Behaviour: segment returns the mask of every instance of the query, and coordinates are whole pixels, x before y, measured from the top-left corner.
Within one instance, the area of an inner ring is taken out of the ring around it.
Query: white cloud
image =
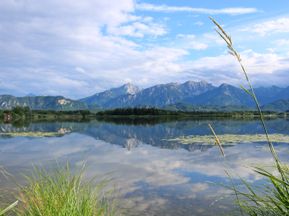
[[[75,74],[79,74],[80,67],[75,72],[71,71],[69,75],[61,73],[60,74],[58,70],[54,70],[50,68],[43,69],[43,68],[28,67],[23,68],[5,68],[5,70],[1,69],[0,78],[1,82],[1,86],[8,90],[13,90],[17,92],[21,92],[23,96],[32,92],[41,95],[61,95],[66,96],[71,94],[72,91],[77,97],[79,93],[74,89],[81,89],[85,91],[89,90],[88,81],[83,79],[84,75],[80,76]]]
[[[203,26],[205,24],[203,23],[204,22],[198,21],[194,23],[194,25],[199,26]]]
[[[175,70],[179,70],[179,66],[176,62],[181,56],[186,54],[185,50],[155,46],[145,47],[123,36],[140,37],[150,36],[154,37],[166,34],[166,28],[162,24],[156,23],[152,17],[135,16],[134,0],[93,1],[89,0],[77,1],[66,0],[62,1],[54,0],[43,2],[35,0],[29,0],[29,4],[24,0],[15,1],[9,0],[2,0],[0,4],[0,49],[0,70],[1,82],[9,83],[9,90],[11,94],[22,95],[33,91],[39,94],[62,94],[73,98],[84,96],[121,84],[127,80],[137,80],[137,84],[147,83],[151,80],[146,77],[151,76],[158,81],[165,72],[171,73]],[[81,91],[77,92],[70,90],[77,87]],[[54,83],[57,88],[51,87]]]
[[[237,83],[239,80],[232,71],[239,71],[232,59],[223,56],[202,58],[203,52],[210,52],[209,48],[215,48],[222,43],[216,34],[198,34],[191,33],[176,36],[170,30],[165,20],[136,14],[135,1],[131,0],[112,1],[90,0],[76,1],[66,0],[62,1],[54,0],[42,2],[35,0],[1,0],[0,5],[0,77],[2,85],[11,94],[21,95],[33,92],[37,94],[60,94],[68,97],[77,98],[89,95],[130,81],[142,87],[146,87],[156,84],[191,79],[213,81],[222,80],[222,82]],[[273,52],[268,53],[246,53],[247,58],[245,62],[249,64],[252,71],[263,71],[255,74],[273,74],[287,69],[286,56],[282,57]],[[152,10],[184,11],[193,12],[193,8],[187,7],[171,7],[162,5],[152,8]],[[226,9],[209,10],[198,8],[199,13],[224,13],[233,14],[238,12]],[[163,35],[160,42],[155,38]],[[195,61],[188,60],[187,56],[192,57]],[[154,5],[140,4],[146,7]],[[73,91],[76,87],[80,91]],[[286,80],[281,80],[283,84]]]
[[[197,36],[196,35],[188,34],[180,34],[178,35],[177,36],[177,43],[179,42],[181,47],[183,47],[185,49],[200,50],[204,50],[208,48],[208,44],[202,41],[204,40],[197,38]]]
[[[112,0],[108,2],[99,0],[95,1],[85,0],[81,1],[71,0],[64,0],[60,1],[56,0],[51,0],[43,2],[40,2],[36,0],[28,0],[30,1],[22,0],[15,1],[13,0],[2,0],[0,4],[1,11],[5,13],[12,15],[17,13],[22,15],[21,18],[32,19],[30,18],[36,17],[45,19],[54,17],[60,19],[60,21],[67,21],[72,18],[74,19],[70,21],[76,21],[85,20],[90,17],[94,19],[97,24],[117,25],[131,19],[130,13],[134,11],[134,0]],[[17,20],[20,18],[16,16],[11,18]]]
[[[216,14],[220,14],[237,15],[255,13],[259,11],[255,8],[246,8],[242,7],[228,8],[215,9],[205,8],[197,8],[182,6],[184,7],[178,6],[158,5],[151,4],[145,3],[139,3],[141,4],[137,4],[136,8],[139,10],[149,11],[162,12],[166,12],[170,13],[171,12],[184,12],[197,13],[214,15]]]
[[[289,18],[287,17],[282,17],[273,20],[269,20],[254,24],[249,26],[242,29],[241,30],[241,31],[252,32],[256,33],[262,36],[264,36],[276,33],[288,33],[289,31],[289,27],[288,29],[289,23]]]
[[[288,85],[289,79],[285,75],[289,70],[289,55],[280,55],[271,51],[269,52],[261,53],[255,52],[251,50],[247,50],[240,53],[244,64],[252,80],[257,84],[272,85],[277,84],[284,85]],[[219,84],[224,83],[237,84],[243,83],[244,76],[236,60],[232,56],[228,54],[221,55],[212,57],[204,57],[188,63],[186,67],[187,67],[187,73],[189,77],[194,77],[200,80],[207,80],[211,82]]]
[[[157,36],[161,36],[167,33],[166,32],[165,28],[162,25],[151,22],[147,23],[143,22],[135,22],[127,25],[123,25],[118,27],[114,27],[109,29],[109,32],[115,35],[121,35],[135,37],[143,37],[146,35]]]
[[[274,41],[274,44],[278,46],[283,47],[285,46],[287,48],[289,45],[289,40],[287,39],[281,39]]]

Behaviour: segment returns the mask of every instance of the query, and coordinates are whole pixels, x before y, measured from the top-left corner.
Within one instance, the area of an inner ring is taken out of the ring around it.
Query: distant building
[[[12,114],[10,113],[4,113],[4,122],[8,122],[12,121]]]

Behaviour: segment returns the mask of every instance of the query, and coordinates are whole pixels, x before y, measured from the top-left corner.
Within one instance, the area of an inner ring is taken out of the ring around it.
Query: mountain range
[[[254,104],[252,99],[243,89],[227,84],[223,84],[219,86],[215,86],[209,83],[202,81],[200,82],[188,81],[184,83],[172,83],[156,85],[148,88],[142,89],[130,83],[123,85],[117,88],[113,88],[78,100],[73,100],[60,96],[34,96],[16,97],[9,95],[0,95],[0,109],[10,109],[16,106],[28,106],[34,110],[75,110],[86,109],[95,110],[119,108],[134,107],[153,107],[165,109],[182,110],[188,111],[201,110],[213,111],[216,110],[225,110],[229,111],[236,110],[249,110],[254,109]],[[289,87],[284,88],[275,86],[269,87],[261,87],[254,89],[262,107],[264,110],[281,111],[285,111],[289,110]]]

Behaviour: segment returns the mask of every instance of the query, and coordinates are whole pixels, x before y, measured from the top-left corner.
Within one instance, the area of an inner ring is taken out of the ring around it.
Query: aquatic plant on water
[[[220,141],[221,145],[225,145],[223,146],[242,143],[255,142],[263,142],[261,143],[267,142],[267,139],[265,134],[218,134],[217,136]],[[210,145],[214,145],[215,143],[215,137],[210,135],[194,135],[190,136],[184,136],[171,139],[167,140],[173,142],[175,141],[182,144],[195,144]],[[272,142],[281,143],[288,143],[289,145],[289,135],[279,134],[270,134],[270,138]]]

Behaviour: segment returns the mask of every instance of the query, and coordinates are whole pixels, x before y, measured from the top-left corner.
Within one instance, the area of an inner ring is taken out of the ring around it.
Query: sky
[[[20,96],[29,94],[40,95],[61,95],[75,99],[91,95],[95,93],[127,83],[132,83],[143,88],[163,83],[191,81],[205,81],[218,85],[225,83],[236,85],[241,85],[245,83],[243,76],[234,58],[228,54],[226,46],[216,33],[209,17],[215,18],[232,37],[234,45],[241,55],[242,59],[255,86],[268,86],[272,85],[289,86],[289,0],[283,0],[204,0],[200,1],[192,0],[91,0],[48,0],[44,1],[34,0],[0,0],[0,94],[9,94]]]

